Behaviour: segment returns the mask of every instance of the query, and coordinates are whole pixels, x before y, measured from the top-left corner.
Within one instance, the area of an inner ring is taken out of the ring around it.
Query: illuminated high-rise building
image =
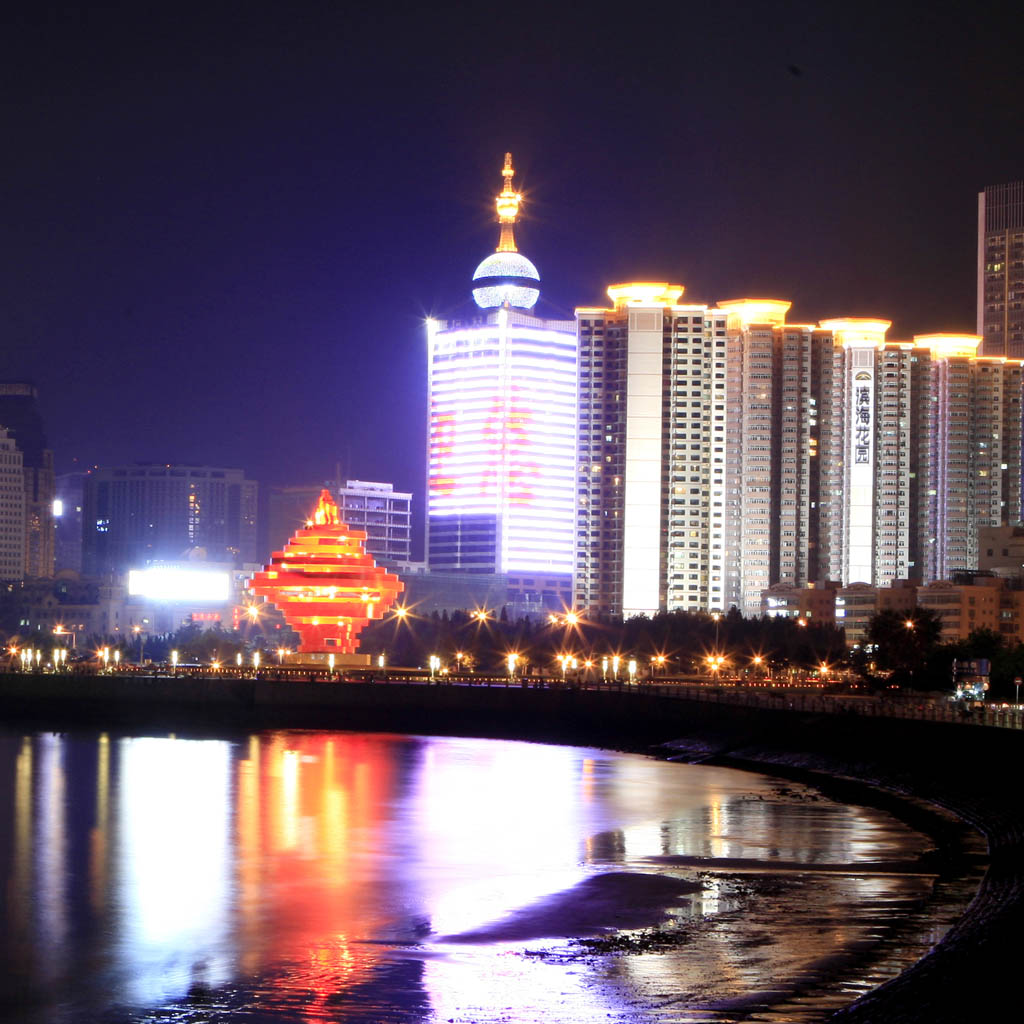
[[[1012,183],[987,187],[978,196],[977,296],[977,332],[982,338],[980,353],[985,356],[1004,356],[1024,359],[1024,180]]]
[[[725,315],[700,303],[683,302],[684,287],[661,282],[620,284],[607,289],[613,307],[581,307],[576,310],[580,345],[576,533],[574,605],[591,613],[629,616],[667,610],[725,609],[724,532],[726,397]]]
[[[567,585],[572,568],[573,534],[577,346],[574,321],[542,319],[532,312],[540,294],[537,267],[517,250],[513,230],[522,197],[513,189],[511,156],[506,154],[503,189],[496,201],[501,237],[496,251],[481,262],[473,276],[475,311],[464,318],[427,321],[428,365],[428,457],[427,562],[432,571],[505,574],[522,580],[547,575],[564,576]]]
[[[785,323],[790,302],[776,299],[742,299],[720,302],[718,309],[726,315],[727,440],[725,548],[726,552],[726,606],[736,606],[750,616],[760,612],[762,590],[779,583],[800,587],[826,579],[830,534],[821,528],[831,506],[829,483],[835,455],[829,426],[834,387],[833,337],[830,331],[810,325]]]
[[[829,575],[847,584],[864,583],[883,588],[900,579],[929,582],[977,567],[979,527],[1016,524],[1021,516],[1021,361],[978,356],[978,335],[938,334],[916,336],[912,342],[887,340],[888,321],[845,317],[821,322],[835,336],[837,373],[832,422],[836,453],[832,486],[837,499],[823,518],[823,531],[831,531]]]
[[[927,433],[923,435],[922,471],[923,581],[949,579],[958,571],[977,569],[980,531],[983,527],[1013,526],[1021,521],[1022,361],[977,355],[982,340],[978,335],[937,334],[914,337],[915,348],[927,357],[928,416]]]

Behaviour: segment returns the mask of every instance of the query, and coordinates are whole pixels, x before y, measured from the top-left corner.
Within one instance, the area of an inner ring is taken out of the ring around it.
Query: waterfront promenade
[[[966,1021],[983,1019],[1014,1000],[1019,941],[1024,924],[1024,756],[1018,714],[1000,711],[975,712],[963,719],[939,705],[834,698],[816,694],[662,685],[593,687],[480,684],[431,685],[426,681],[342,683],[202,676],[125,675],[0,675],[0,710],[8,724],[23,723],[25,728],[73,729],[77,722],[116,731],[139,727],[181,734],[279,728],[321,728],[515,737],[659,752],[663,755],[726,764],[821,781],[851,802],[875,799],[865,785],[914,800],[904,808],[911,821],[920,802],[941,807],[984,835],[988,843],[988,866],[981,889],[963,917],[924,961],[834,1017],[842,1022]],[[956,845],[941,833],[963,827],[951,819],[913,823],[931,830],[950,871],[957,872]]]

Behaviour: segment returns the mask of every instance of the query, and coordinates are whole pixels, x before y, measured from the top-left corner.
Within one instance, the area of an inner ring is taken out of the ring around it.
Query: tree
[[[918,607],[908,614],[886,609],[873,616],[868,625],[866,642],[873,647],[873,659],[878,669],[891,672],[894,682],[911,686],[925,686],[930,674],[927,670],[940,644],[942,629],[941,618],[931,609]]]

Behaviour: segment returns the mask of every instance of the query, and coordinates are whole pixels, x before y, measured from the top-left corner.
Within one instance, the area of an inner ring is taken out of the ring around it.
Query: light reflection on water
[[[239,742],[163,738],[0,734],[1,813],[8,825],[0,850],[6,971],[0,1017],[17,1007],[19,1020],[337,1021],[591,1021],[735,1019],[733,1007],[780,1003],[820,971],[819,963],[875,938],[932,884],[916,873],[873,873],[872,862],[912,861],[928,844],[882,812],[831,803],[800,787],[729,769],[681,765],[600,751],[499,741],[310,732],[261,734]],[[594,953],[569,939],[657,925],[682,941],[656,949]],[[724,864],[694,866],[690,858],[715,858]]]

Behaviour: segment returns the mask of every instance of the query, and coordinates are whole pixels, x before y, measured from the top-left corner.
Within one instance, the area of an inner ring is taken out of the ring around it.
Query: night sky
[[[451,315],[468,300],[471,271],[498,242],[492,206],[505,150],[510,150],[527,203],[516,240],[541,271],[544,314],[602,302],[608,283],[642,278],[685,283],[689,299],[709,301],[752,295],[793,299],[792,319],[874,314],[892,318],[896,338],[943,329],[975,330],[976,193],[985,185],[1024,178],[1024,53],[1018,24],[991,5],[764,5],[762,14],[731,4],[572,6],[487,3],[466,6],[309,4],[198,9],[177,5],[62,10],[28,5],[0,31],[3,239],[0,255],[0,377],[34,380],[59,470],[120,461],[177,461],[241,466],[264,484],[306,483],[334,474],[392,481],[422,498],[425,436],[425,314]]]

